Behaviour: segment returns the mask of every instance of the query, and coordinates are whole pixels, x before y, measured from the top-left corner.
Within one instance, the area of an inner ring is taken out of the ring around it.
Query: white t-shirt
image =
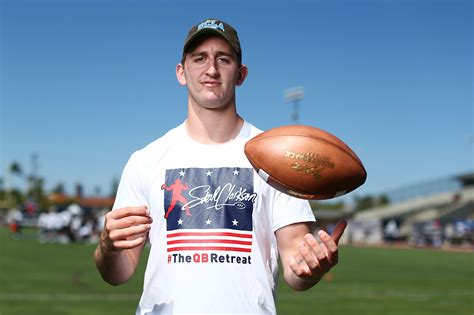
[[[216,145],[205,145],[194,141],[188,135],[184,123],[132,155],[123,172],[116,199],[114,209],[130,206],[148,205],[153,221],[149,236],[151,247],[144,280],[144,288],[136,314],[217,314],[276,314],[274,301],[278,271],[278,255],[275,230],[290,224],[315,220],[308,202],[278,192],[263,181],[252,168],[243,151],[244,143],[262,131],[245,122],[238,136],[228,143]]]

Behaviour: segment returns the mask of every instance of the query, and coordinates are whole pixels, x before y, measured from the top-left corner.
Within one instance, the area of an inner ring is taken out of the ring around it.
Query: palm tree
[[[17,162],[15,161],[11,163],[9,167],[9,171],[11,175],[21,176],[23,175],[23,171],[21,165]]]
[[[18,162],[14,161],[9,165],[4,182],[5,190],[6,194],[5,197],[5,201],[11,206],[13,206],[20,201],[22,197],[20,192],[15,189],[15,185],[13,183],[13,176],[22,177],[23,175],[23,171],[21,166]],[[16,195],[16,197],[13,196]]]
[[[77,199],[81,199],[83,196],[83,190],[84,192],[83,185],[79,182],[75,184],[75,196]]]
[[[119,179],[118,177],[114,177],[112,181],[112,187],[110,195],[111,197],[115,197],[116,196],[119,184]]]
[[[101,187],[99,186],[95,186],[94,191],[95,196],[98,197],[101,195]]]
[[[10,164],[10,165],[8,169],[9,174],[12,182],[10,183],[12,187],[6,187],[11,189],[14,187],[13,182],[13,178],[14,176],[21,177],[23,176],[23,170],[21,166],[18,162],[14,161]]]

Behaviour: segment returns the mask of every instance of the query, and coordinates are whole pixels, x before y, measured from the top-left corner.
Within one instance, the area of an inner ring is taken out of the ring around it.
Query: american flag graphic
[[[167,249],[169,253],[178,252],[201,251],[221,251],[243,253],[250,253],[252,246],[252,213],[257,194],[253,192],[253,169],[247,168],[186,168],[166,170],[165,184],[161,187],[164,191],[164,215],[167,222]]]

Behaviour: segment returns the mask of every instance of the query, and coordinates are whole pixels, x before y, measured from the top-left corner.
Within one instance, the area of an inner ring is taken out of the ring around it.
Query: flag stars
[[[211,225],[212,222],[209,218],[206,222],[205,220],[206,225]]]
[[[233,172],[233,175],[239,175],[239,172],[236,168]]]
[[[232,221],[233,226],[237,226],[239,222],[235,219]]]
[[[184,169],[183,171],[182,169],[179,173],[180,178],[181,177],[184,177],[185,175]]]
[[[212,170],[211,172],[210,170],[206,172],[206,174],[209,178],[212,174]]]
[[[178,225],[182,225],[183,224],[183,220],[181,218],[177,221]]]

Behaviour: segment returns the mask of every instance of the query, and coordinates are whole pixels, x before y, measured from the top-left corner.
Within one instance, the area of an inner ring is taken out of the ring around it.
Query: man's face
[[[226,40],[215,36],[206,38],[198,43],[194,49],[186,54],[184,65],[180,64],[177,68],[177,75],[179,82],[183,85],[187,85],[191,101],[200,107],[210,109],[224,108],[234,103],[235,99],[235,86],[243,84],[246,74],[246,67],[243,65],[239,67],[236,54]]]

